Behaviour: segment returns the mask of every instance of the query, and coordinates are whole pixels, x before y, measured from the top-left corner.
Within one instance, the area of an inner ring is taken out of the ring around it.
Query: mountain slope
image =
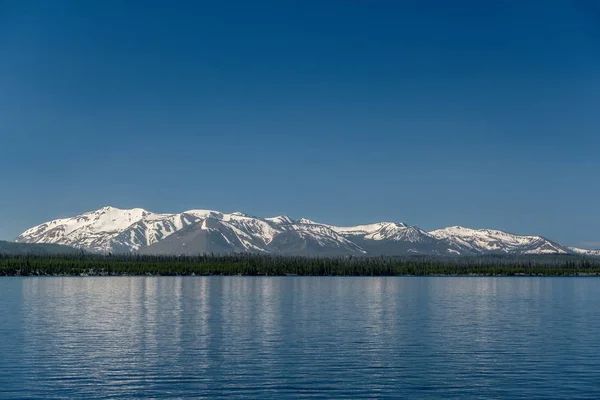
[[[15,241],[19,243],[58,244],[100,253],[185,254],[249,252],[295,255],[374,255],[399,256],[420,254],[425,255],[535,254],[577,254],[600,255],[590,251],[566,247],[542,237],[516,235],[497,230],[450,227],[427,232],[417,227],[398,222],[386,222],[346,227],[323,224],[302,218],[296,221],[284,215],[270,218],[260,218],[237,212],[229,214],[210,210],[193,210],[172,214],[157,214],[139,208],[124,210],[112,207],[106,207],[71,218],[64,218],[44,223],[22,233]]]
[[[446,241],[449,245],[454,247],[460,254],[468,253],[475,254],[564,254],[571,253],[569,249],[549,240],[539,236],[525,236],[512,234],[498,230],[484,229],[477,230],[458,226],[454,226],[429,232],[430,235],[440,240]]]
[[[142,209],[122,210],[112,207],[105,207],[99,210],[86,213],[79,216],[51,221],[27,230],[16,239],[16,243],[55,243],[84,249],[98,253],[120,253],[139,252],[145,254],[189,254],[235,252],[274,252],[284,254],[326,255],[365,254],[358,246],[325,226],[296,223],[286,216],[262,219],[237,212],[229,214],[208,210],[192,210],[177,214],[155,214]]]
[[[424,231],[417,227],[407,225],[403,223],[389,222],[383,222],[371,224],[346,227],[335,226],[320,224],[309,220],[303,219],[303,223],[327,227],[357,245],[368,254],[373,255],[384,255],[391,256],[414,255],[419,254],[440,255],[457,254],[446,244],[441,242]]]
[[[171,235],[166,238],[140,250],[140,254],[165,255],[169,254],[186,255],[193,255],[205,253],[223,253],[248,252],[244,244],[235,233],[232,228],[215,218],[206,218],[188,226]]]
[[[365,252],[354,244],[326,227],[298,224],[281,219],[260,219],[237,213],[217,217],[213,216],[201,219],[163,240],[140,250],[141,254],[185,254],[243,252],[256,252],[303,255],[329,255],[364,254]]]
[[[13,255],[18,254],[53,255],[66,254],[72,254],[81,251],[74,248],[55,244],[44,243],[40,244],[34,243],[19,243],[3,241],[0,241],[0,254],[9,254]]]
[[[589,250],[572,247],[569,248],[569,249],[576,254],[585,255],[589,256],[600,257],[600,249],[598,250]]]
[[[94,252],[112,251],[111,240],[132,224],[153,215],[147,211],[142,209],[121,210],[113,207],[105,207],[98,210],[90,212],[71,218],[60,219],[41,224],[26,231],[17,238],[14,242],[23,243],[52,243],[87,249]]]

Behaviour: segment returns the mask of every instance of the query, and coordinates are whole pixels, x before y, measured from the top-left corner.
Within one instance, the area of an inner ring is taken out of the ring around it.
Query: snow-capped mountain
[[[379,255],[397,256],[414,254],[437,255],[524,254],[573,254],[600,255],[600,251],[596,252],[566,247],[539,236],[520,236],[497,230],[483,229],[478,230],[460,227],[451,227],[427,232],[417,227],[398,222],[381,222],[372,224],[344,227],[324,224],[306,219],[293,220],[287,216],[260,218],[237,212],[229,214],[210,210],[193,210],[172,214],[159,214],[138,208],[127,210],[110,207],[106,207],[71,218],[63,218],[41,224],[24,232],[14,241],[22,243],[52,243],[74,247],[97,253],[185,254],[248,252],[299,255]]]
[[[73,247],[87,249],[94,252],[105,252],[111,250],[113,239],[133,224],[143,219],[151,220],[155,215],[145,210],[139,208],[128,210],[123,210],[111,207],[106,207],[90,212],[71,218],[60,219],[41,224],[26,231],[17,238],[15,242],[36,243],[52,243],[65,245]]]
[[[86,213],[79,216],[51,221],[25,231],[14,241],[24,243],[55,243],[84,249],[98,253],[118,253],[137,252],[151,254],[187,254],[235,252],[255,252],[297,254],[324,254],[331,255],[354,254],[366,254],[364,250],[338,233],[323,225],[296,223],[286,216],[270,218],[257,218],[238,212],[229,214],[208,210],[192,210],[177,214],[157,214],[142,209],[122,210],[112,207],[105,207],[96,211]]]
[[[341,227],[321,224],[308,220],[299,220],[307,224],[318,226],[325,226],[356,244],[371,255],[384,255],[397,256],[409,254],[431,254],[444,255],[456,253],[446,245],[441,245],[440,241],[418,227],[410,226],[403,223],[389,222],[382,222],[371,224],[346,227]]]
[[[585,255],[589,256],[600,257],[600,249],[596,250],[591,250],[583,249],[572,247],[568,248],[574,253],[576,254]]]
[[[429,232],[430,235],[438,239],[445,241],[455,248],[461,255],[466,252],[474,254],[501,253],[510,254],[518,253],[523,254],[566,254],[571,252],[568,248],[539,236],[528,236],[516,235],[498,230],[484,229],[477,230],[458,226],[454,226]]]

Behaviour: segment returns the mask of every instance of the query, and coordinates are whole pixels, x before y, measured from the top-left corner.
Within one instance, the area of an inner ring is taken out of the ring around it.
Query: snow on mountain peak
[[[501,239],[513,241],[525,241],[533,239],[539,239],[539,236],[527,236],[508,233],[500,230],[488,229],[473,229],[460,226],[453,226],[436,230],[429,232],[430,235],[440,238],[445,238],[453,236],[456,237],[468,237],[491,238]]]
[[[300,218],[300,219],[296,221],[301,224],[309,224],[320,225],[320,224],[316,222],[306,218]]]
[[[600,249],[596,250],[580,249],[581,248],[570,247],[569,249],[575,253],[578,254],[592,256],[600,256]]]
[[[457,226],[426,232],[417,227],[397,222],[383,222],[353,226],[336,226],[319,223],[305,218],[295,221],[285,215],[267,218],[258,218],[239,212],[228,214],[211,210],[191,210],[174,214],[156,214],[140,208],[124,209],[107,206],[70,218],[63,218],[50,221],[27,230],[17,238],[16,242],[41,243],[53,243],[82,248],[96,252],[133,252],[156,248],[163,252],[175,251],[173,246],[185,246],[188,254],[194,250],[194,239],[200,251],[242,251],[279,252],[287,254],[322,254],[378,254],[405,255],[410,253],[427,254],[449,254],[466,255],[495,253],[526,254],[555,254],[572,253],[597,255],[593,252],[567,248],[542,237],[517,235],[498,230],[486,229],[474,229]],[[183,244],[177,240],[181,237],[187,238]],[[163,243],[162,247],[154,245]]]
[[[344,227],[330,226],[330,228],[340,234],[350,236],[361,236],[369,240],[386,240],[399,241],[403,240],[411,242],[419,242],[430,236],[427,233],[415,227],[409,226],[403,223],[393,222],[380,222],[373,224],[361,225],[349,227]]]
[[[24,232],[15,241],[35,243],[53,243],[85,248],[95,251],[103,251],[107,249],[107,244],[110,240],[128,227],[144,218],[148,217],[152,213],[140,208],[124,210],[108,206],[95,211],[85,213],[76,217],[59,219],[42,224]]]
[[[210,217],[215,218],[224,218],[224,214],[220,212],[212,210],[193,209],[195,210],[188,210],[182,213],[183,214],[190,215],[197,218],[206,218]]]
[[[459,226],[454,226],[436,230],[429,232],[430,235],[441,240],[445,240],[462,249],[478,253],[493,252],[508,253],[521,252],[527,254],[539,254],[554,253],[563,254],[570,251],[566,248],[539,236],[534,236],[518,235],[499,230],[489,229],[472,229]]]
[[[371,224],[352,226],[331,226],[329,227],[338,233],[349,235],[364,235],[373,234],[385,227],[394,226],[407,226],[401,223],[399,224],[391,222],[381,222],[377,223]]]
[[[376,240],[388,240],[413,242],[420,242],[425,240],[428,238],[432,238],[427,233],[418,228],[401,224],[391,223],[383,226],[376,232],[366,235],[365,238]]]
[[[286,215],[282,215],[280,216],[265,218],[265,220],[277,224],[286,224],[293,223],[293,220],[287,216]]]

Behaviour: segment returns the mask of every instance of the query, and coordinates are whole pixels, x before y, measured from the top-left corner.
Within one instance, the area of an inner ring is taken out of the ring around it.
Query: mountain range
[[[367,255],[374,256],[436,255],[440,256],[461,255],[508,254],[578,254],[600,256],[600,251],[567,247],[540,236],[524,236],[491,229],[473,229],[455,226],[427,232],[417,227],[398,222],[380,222],[371,224],[345,227],[329,225],[302,218],[297,220],[284,216],[261,218],[238,212],[228,214],[209,210],[193,210],[172,214],[158,214],[139,208],[125,210],[112,207],[103,208],[70,218],[58,219],[30,228],[15,239],[15,243],[57,244],[96,253],[127,253],[165,255],[191,255],[207,253],[231,253],[244,252],[315,256]]]

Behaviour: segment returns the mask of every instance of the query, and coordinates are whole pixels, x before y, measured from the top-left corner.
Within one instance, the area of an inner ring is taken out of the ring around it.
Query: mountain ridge
[[[80,254],[81,250],[62,245],[47,243],[40,244],[34,243],[18,243],[6,241],[0,241],[0,254],[7,255],[67,255]]]
[[[249,252],[294,255],[314,255],[335,256],[346,255],[397,256],[416,254],[431,255],[533,254],[574,254],[600,256],[600,251],[586,250],[564,246],[542,236],[528,235],[518,235],[495,229],[476,229],[454,226],[434,230],[429,232],[402,222],[381,222],[352,226],[338,226],[321,223],[302,218],[294,220],[285,215],[263,218],[253,216],[240,212],[227,213],[211,210],[192,210],[169,214],[154,213],[141,208],[124,209],[109,206],[68,218],[62,218],[46,222],[28,229],[15,239],[15,243],[57,244],[81,249],[95,253],[184,254]]]

